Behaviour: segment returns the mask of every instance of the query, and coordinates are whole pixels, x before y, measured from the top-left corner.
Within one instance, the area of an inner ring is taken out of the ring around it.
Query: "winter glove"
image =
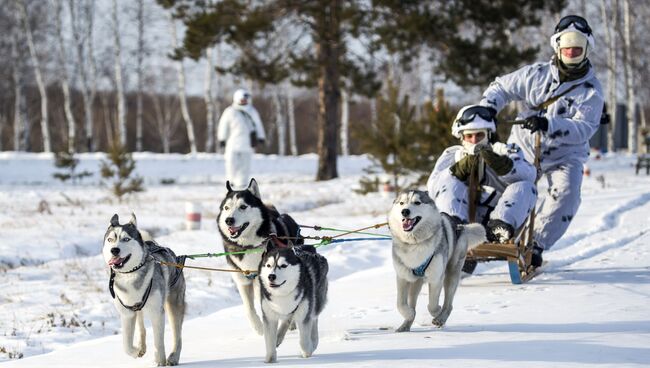
[[[453,164],[450,168],[451,172],[455,177],[464,182],[468,180],[472,171],[473,170],[477,169],[479,156],[473,155],[467,155],[459,161]]]
[[[226,142],[224,141],[219,141],[219,146],[222,150],[223,149],[225,148]]]
[[[480,156],[485,162],[497,175],[502,176],[508,174],[512,169],[514,164],[512,160],[507,156],[503,155],[499,155],[491,150],[482,150],[479,154]]]
[[[547,118],[538,116],[532,116],[527,118],[526,118],[524,123],[523,126],[524,129],[528,129],[533,133],[539,130],[546,132],[548,129],[548,122]]]

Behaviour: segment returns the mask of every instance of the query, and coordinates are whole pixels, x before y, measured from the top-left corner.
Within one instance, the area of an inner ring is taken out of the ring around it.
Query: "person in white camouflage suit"
[[[221,148],[225,150],[224,154],[226,178],[234,187],[243,188],[247,187],[250,179],[250,167],[255,145],[265,143],[265,132],[258,112],[252,105],[252,98],[251,93],[243,89],[237,89],[233,96],[233,103],[224,110],[220,118],[218,125],[217,138]]]
[[[526,161],[521,149],[515,144],[507,145],[497,141],[496,130],[496,120],[492,109],[478,105],[470,105],[462,108],[458,113],[452,125],[452,135],[459,138],[461,144],[449,147],[440,156],[427,182],[427,189],[439,210],[451,216],[459,223],[478,221],[486,226],[488,240],[495,242],[504,243],[512,238],[515,230],[523,224],[536,203],[537,193],[535,184],[536,170],[533,165]],[[476,213],[477,218],[469,219],[469,178],[471,171],[478,169],[478,182],[480,186],[480,197],[477,202]],[[462,269],[470,275],[476,267],[476,262],[467,260]]]
[[[535,132],[541,132],[541,173],[548,183],[548,193],[539,197],[535,226],[535,245],[532,264],[539,267],[542,263],[542,251],[551,247],[565,233],[581,202],[580,194],[584,164],[589,154],[589,140],[599,127],[604,101],[602,88],[587,57],[594,47],[593,33],[586,20],[579,16],[572,15],[561,18],[549,40],[555,53],[549,62],[527,65],[512,73],[498,77],[485,91],[480,104],[493,109],[495,114],[511,101],[521,101],[524,107],[517,117],[526,121],[522,126],[513,126],[508,142],[520,145],[527,161],[534,162]]]

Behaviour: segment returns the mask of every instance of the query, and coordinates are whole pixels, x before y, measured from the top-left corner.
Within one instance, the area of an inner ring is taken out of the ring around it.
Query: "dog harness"
[[[121,305],[125,308],[135,312],[140,310],[145,306],[151,291],[153,283],[153,277],[152,277],[148,286],[144,293],[141,301],[131,306],[126,306],[116,294],[115,295],[114,286],[116,273],[111,267],[111,273],[109,281],[109,290],[113,299],[117,298]],[[121,272],[125,274],[134,272],[141,268],[148,262],[154,259],[153,254],[164,252],[171,252],[168,248],[162,247],[152,241],[146,241],[145,243],[149,250],[149,256],[144,259],[141,263],[129,271]],[[177,282],[182,272],[181,268],[174,267],[175,272],[169,282],[169,287],[172,288]],[[186,256],[175,256],[177,264],[184,265]],[[160,267],[160,264],[155,264],[155,267]]]
[[[430,264],[432,260],[440,251],[443,247],[438,247],[420,266],[412,270],[413,275],[417,277],[424,277],[426,270]],[[449,220],[455,230],[453,234],[452,243],[455,243],[460,235],[461,228],[459,223],[454,217],[450,216],[445,213],[441,213],[441,215]],[[443,232],[445,239],[445,244],[449,244],[449,240],[446,228],[443,228]]]

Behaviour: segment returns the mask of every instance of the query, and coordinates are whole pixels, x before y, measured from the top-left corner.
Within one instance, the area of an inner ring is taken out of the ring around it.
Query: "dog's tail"
[[[485,228],[481,224],[475,223],[470,224],[462,225],[463,229],[463,234],[467,237],[468,241],[468,250],[472,249],[481,244],[487,241]]]

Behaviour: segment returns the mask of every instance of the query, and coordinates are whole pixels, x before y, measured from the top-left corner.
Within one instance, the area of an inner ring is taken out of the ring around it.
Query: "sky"
[[[403,320],[396,309],[395,273],[392,266],[390,241],[381,239],[345,242],[318,248],[330,263],[328,303],[320,318],[320,343],[312,358],[300,358],[297,332],[290,332],[278,351],[278,366],[361,367],[649,367],[650,363],[650,176],[634,175],[634,157],[620,154],[589,160],[590,176],[584,177],[582,205],[566,235],[543,255],[548,262],[543,273],[525,285],[511,285],[504,262],[481,263],[474,275],[461,281],[450,318],[442,329],[433,327],[426,308],[427,288],[420,295],[415,323],[411,332],[394,333]],[[153,367],[151,329],[147,336],[149,350],[144,357],[136,360],[123,353],[119,318],[108,292],[108,269],[101,256],[102,237],[114,212],[124,220],[135,211],[140,227],[152,233],[158,242],[181,255],[221,251],[222,247],[215,221],[220,201],[226,193],[223,176],[223,157],[215,154],[185,155],[136,154],[137,172],[145,178],[146,191],[119,204],[94,176],[76,185],[62,184],[50,177],[54,169],[48,154],[4,153],[0,153],[0,291],[0,365],[8,367]],[[393,194],[375,193],[360,195],[353,192],[369,160],[362,156],[339,158],[340,179],[316,183],[317,156],[284,157],[256,155],[252,167],[263,199],[295,218],[299,224],[351,230],[385,222]],[[187,308],[180,365],[195,367],[264,367],[264,338],[255,334],[245,318],[240,298],[228,274],[187,269]],[[202,210],[201,230],[184,230],[185,203],[198,203]],[[97,172],[101,154],[80,155],[82,168]],[[224,258],[205,258],[189,264],[217,268],[225,265]],[[334,235],[324,232],[302,230],[305,235]],[[384,226],[375,232],[389,234]]]

